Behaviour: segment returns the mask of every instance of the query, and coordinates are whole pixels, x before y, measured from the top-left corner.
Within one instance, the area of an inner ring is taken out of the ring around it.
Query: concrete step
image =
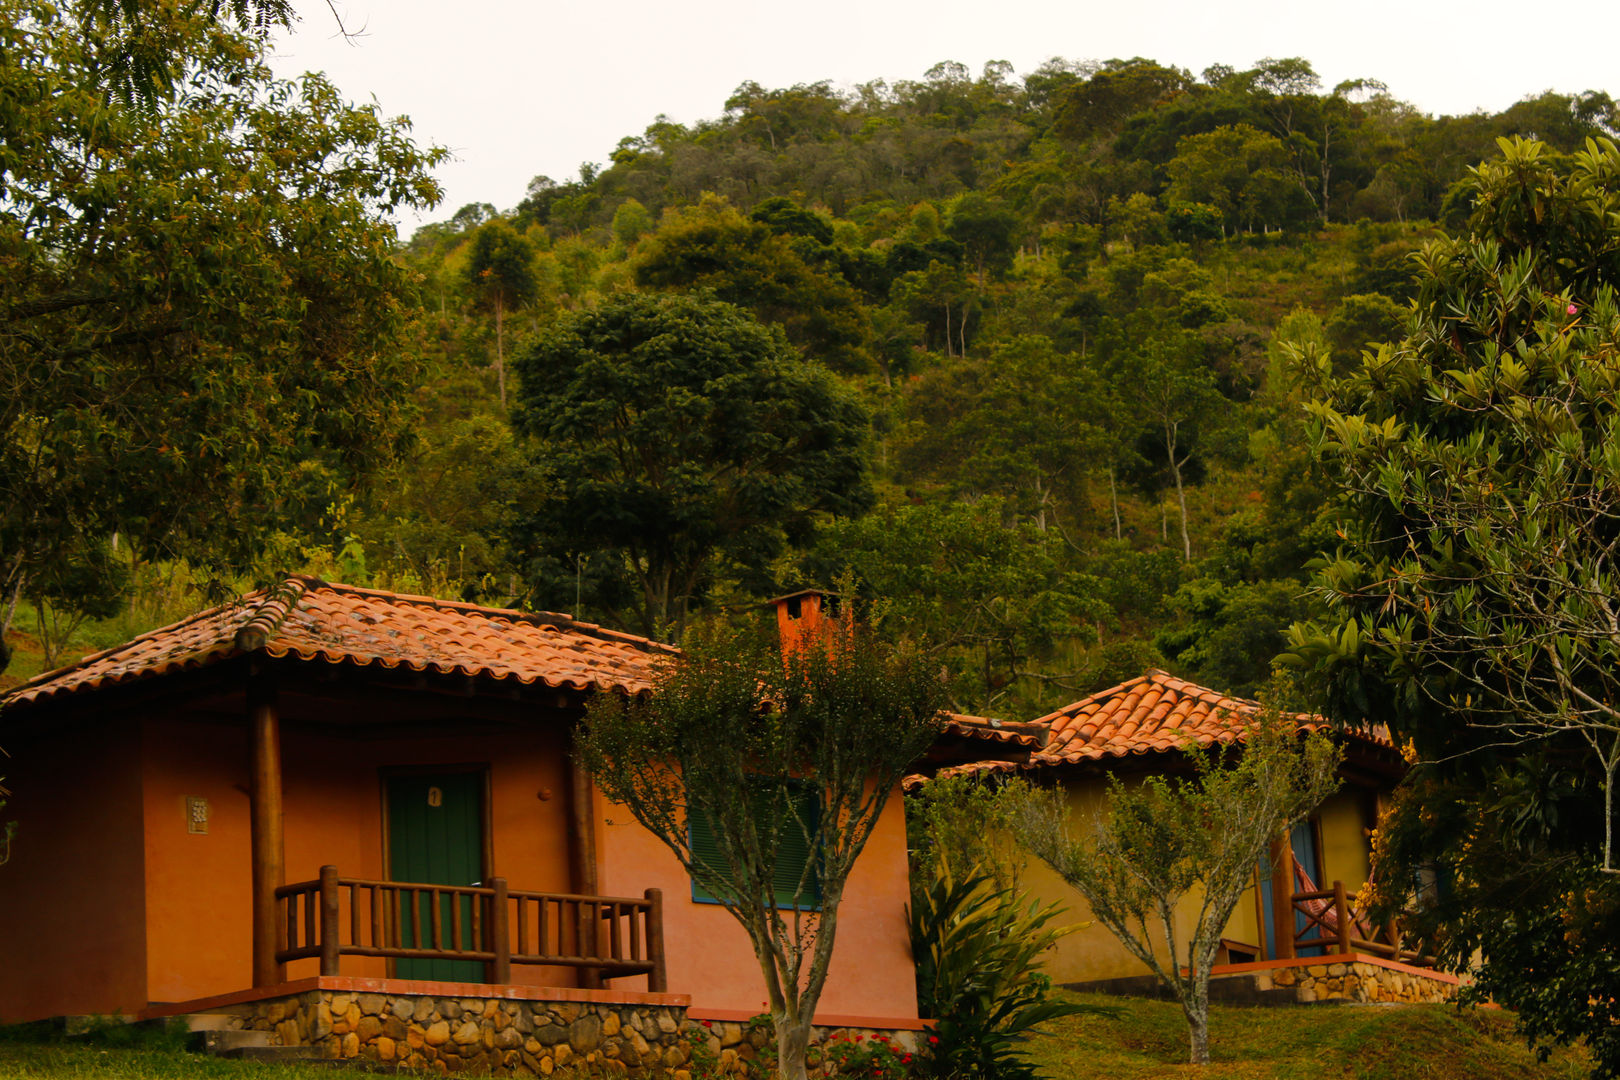
[[[233,1022],[240,1018],[234,1014],[228,1013],[191,1013],[178,1018],[185,1022],[189,1030],[194,1032],[231,1029]]]
[[[230,1050],[251,1047],[267,1047],[271,1045],[271,1036],[268,1031],[246,1030],[235,1030],[227,1028],[194,1028],[187,1042],[188,1050],[219,1056]]]

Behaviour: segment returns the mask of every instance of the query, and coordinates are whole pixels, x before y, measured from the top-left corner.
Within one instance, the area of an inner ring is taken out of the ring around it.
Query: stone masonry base
[[[1258,990],[1292,990],[1297,1003],[1330,1002],[1334,1001],[1408,1003],[1438,1003],[1451,1000],[1458,988],[1457,979],[1442,973],[1379,961],[1353,954],[1349,957],[1331,957],[1250,973]]]
[[[384,983],[373,982],[373,989],[326,986],[210,1007],[207,1012],[230,1014],[230,1028],[268,1032],[276,1045],[317,1047],[326,1058],[365,1059],[442,1073],[471,1072],[496,1076],[550,1076],[559,1069],[592,1075],[691,1080],[694,1050],[727,1074],[744,1075],[765,1050],[772,1034],[769,1025],[751,1026],[742,1020],[689,1018],[684,995],[567,992],[547,998],[544,988],[532,988],[524,995],[502,986],[498,995],[480,996],[478,986],[446,984],[440,988],[458,993],[395,992]],[[908,1051],[915,1048],[917,1030],[851,1026],[815,1028],[812,1046],[841,1035],[884,1035]]]
[[[1350,953],[1313,958],[1221,965],[1211,970],[1210,999],[1241,1004],[1283,1005],[1340,1002],[1369,1003],[1434,1003],[1452,1000],[1460,985],[1456,976],[1360,953]],[[1149,975],[1065,985],[1069,988],[1084,991],[1160,997],[1167,995],[1154,976]]]

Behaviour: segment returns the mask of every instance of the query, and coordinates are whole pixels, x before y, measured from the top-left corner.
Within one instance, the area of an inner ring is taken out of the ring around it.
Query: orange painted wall
[[[602,853],[601,882],[605,893],[635,896],[651,886],[662,889],[665,902],[666,961],[670,991],[691,994],[693,1008],[766,1011],[763,975],[744,930],[721,906],[692,901],[690,879],[672,853],[622,807],[598,799],[598,831]],[[914,968],[910,954],[904,908],[908,901],[907,852],[902,801],[898,790],[891,797],[848,882],[839,913],[834,953],[818,1013],[890,1018],[917,1017]],[[613,985],[634,989],[644,988],[643,978],[623,979]]]
[[[19,822],[9,864],[0,869],[0,1022],[22,1021],[67,1013],[123,1013],[145,1005],[141,836],[143,811],[137,770],[129,766],[141,753],[139,722],[121,721],[34,738],[7,736],[3,770],[12,793],[3,817]]]
[[[531,732],[502,736],[416,738],[407,740],[352,740],[288,728],[282,738],[286,872],[288,882],[316,879],[323,864],[335,864],[344,877],[385,878],[380,768],[487,763],[491,777],[492,875],[504,875],[513,889],[569,891],[562,733],[556,726],[541,723]],[[246,765],[248,759],[245,726],[169,718],[150,723],[144,760],[150,1002],[179,1001],[242,989],[251,985],[250,849]],[[208,836],[188,835],[183,810],[186,794],[208,797],[212,811]],[[538,985],[572,985],[572,973],[518,966],[513,980]],[[385,960],[349,957],[341,962],[344,975],[384,977]],[[317,974],[316,960],[288,965],[289,979]],[[348,925],[346,902],[340,920]]]
[[[252,984],[247,724],[181,713],[145,719],[121,717],[90,732],[26,743],[8,739],[7,783],[15,792],[5,815],[21,823],[12,862],[0,872],[0,1020],[22,1020],[65,1013],[116,1012],[242,990]],[[565,739],[561,725],[542,720],[530,731],[511,734],[356,740],[287,725],[282,737],[287,881],[311,880],[327,862],[349,877],[384,878],[382,768],[487,763],[491,780],[492,870],[516,889],[569,892]],[[623,811],[596,799],[601,892],[636,897],[650,886],[664,889],[669,989],[691,995],[699,1008],[762,1010],[762,977],[742,929],[718,906],[693,903],[688,879],[672,855]],[[903,908],[908,896],[903,808],[896,792],[852,875],[840,913],[837,944],[821,1012],[902,1019],[917,1016]],[[573,971],[516,966],[512,977],[532,985],[574,985]],[[187,830],[186,796],[206,798],[210,813],[206,835]],[[343,974],[383,977],[386,961],[345,957]],[[289,964],[289,979],[316,974],[315,960]],[[641,989],[644,977],[611,981],[614,988]]]

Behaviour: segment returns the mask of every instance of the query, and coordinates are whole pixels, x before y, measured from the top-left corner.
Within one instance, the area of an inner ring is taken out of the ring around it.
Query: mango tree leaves
[[[272,79],[255,39],[233,35],[207,19],[172,13],[163,28],[183,62],[172,92],[149,108],[127,108],[105,99],[96,86],[111,49],[70,12],[37,0],[0,0],[0,435],[0,599],[12,600],[25,579],[80,537],[121,530],[142,546],[218,568],[240,567],[300,493],[326,493],[343,478],[391,453],[405,437],[403,394],[414,372],[397,347],[413,281],[395,259],[390,211],[434,204],[439,190],[427,172],[443,153],[414,146],[405,122],[349,105],[318,75],[292,83]]]

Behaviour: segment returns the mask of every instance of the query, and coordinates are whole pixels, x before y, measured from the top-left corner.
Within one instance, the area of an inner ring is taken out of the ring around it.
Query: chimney
[[[797,650],[801,643],[839,625],[839,595],[815,589],[807,589],[767,601],[765,605],[775,609],[781,649],[784,655]]]

